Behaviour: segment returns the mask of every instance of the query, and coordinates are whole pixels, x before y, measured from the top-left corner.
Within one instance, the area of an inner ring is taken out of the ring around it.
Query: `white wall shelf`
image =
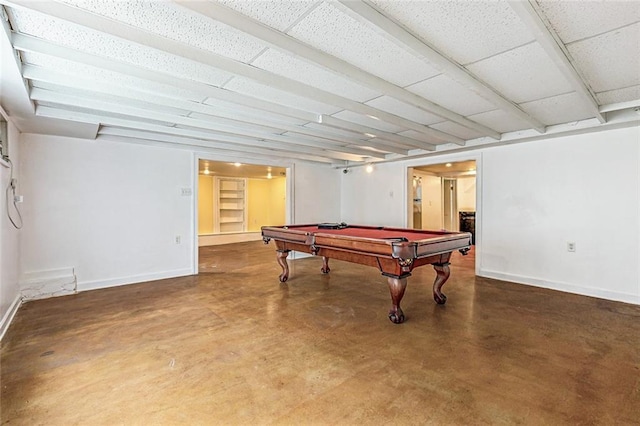
[[[247,198],[247,178],[216,177],[216,192],[214,198],[214,209],[215,215],[214,228],[214,232],[221,233],[246,232],[247,228],[247,206],[246,202]]]

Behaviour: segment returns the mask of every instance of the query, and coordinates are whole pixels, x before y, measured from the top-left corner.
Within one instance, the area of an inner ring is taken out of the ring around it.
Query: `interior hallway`
[[[435,274],[432,267],[418,268],[410,279],[402,305],[407,321],[396,326],[387,319],[390,298],[385,279],[373,268],[331,260],[331,274],[321,275],[319,257],[290,262],[291,274],[287,284],[279,284],[274,245],[255,242],[201,248],[201,275],[87,292],[24,304],[1,343],[1,418],[3,424],[33,425],[194,424],[439,424],[632,424],[640,418],[640,307],[474,277],[473,256],[453,255],[451,278],[442,290],[448,297],[447,305],[437,306],[431,298],[431,283]]]

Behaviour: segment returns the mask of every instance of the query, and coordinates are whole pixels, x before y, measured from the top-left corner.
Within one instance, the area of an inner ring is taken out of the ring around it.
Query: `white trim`
[[[191,268],[181,268],[183,269],[178,269],[147,274],[135,275],[126,277],[122,277],[103,280],[80,282],[77,285],[77,291],[80,292],[126,285],[171,278],[175,278],[193,275]]]
[[[198,234],[199,220],[198,204],[199,200],[199,162],[203,154],[201,154],[194,152],[192,156],[193,160],[191,173],[192,177],[192,186],[194,189],[192,199],[191,214],[192,218],[191,223],[193,224],[192,235],[192,240],[191,251],[193,255],[192,262],[192,274],[196,276],[199,272],[199,238]]]
[[[553,290],[561,292],[569,293],[598,298],[612,301],[616,301],[640,305],[640,295],[635,294],[610,291],[598,288],[586,287],[564,282],[552,281],[531,277],[505,273],[491,270],[481,269],[477,275],[488,278]]]
[[[4,337],[6,332],[9,328],[18,310],[23,302],[20,294],[18,294],[0,322],[0,342]]]

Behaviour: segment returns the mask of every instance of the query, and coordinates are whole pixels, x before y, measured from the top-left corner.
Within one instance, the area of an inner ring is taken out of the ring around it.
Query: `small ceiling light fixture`
[[[210,174],[210,172],[208,168],[204,170],[203,173],[203,174],[208,175]]]
[[[448,167],[452,167],[452,163],[446,163],[446,165],[444,166]]]
[[[235,165],[233,166],[240,167],[242,164],[238,162],[237,162],[233,164]]]
[[[272,173],[269,171],[267,175],[267,179],[272,179]]]
[[[373,169],[373,166],[370,164],[368,164],[365,169],[367,173],[372,173]]]

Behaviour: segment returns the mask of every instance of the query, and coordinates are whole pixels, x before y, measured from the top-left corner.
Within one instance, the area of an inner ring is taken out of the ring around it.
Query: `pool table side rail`
[[[404,242],[404,241],[385,240],[377,238],[356,237],[331,233],[301,231],[294,228],[299,227],[306,227],[317,226],[313,225],[299,225],[288,227],[262,227],[262,235],[265,237],[287,242],[319,247],[327,247],[372,255],[384,255],[404,259],[431,256],[466,248],[471,245],[471,233],[466,233],[439,231],[428,231],[432,234],[441,234],[442,237]],[[358,226],[358,228],[381,229],[378,227]],[[400,231],[400,228],[384,228],[385,230]]]

